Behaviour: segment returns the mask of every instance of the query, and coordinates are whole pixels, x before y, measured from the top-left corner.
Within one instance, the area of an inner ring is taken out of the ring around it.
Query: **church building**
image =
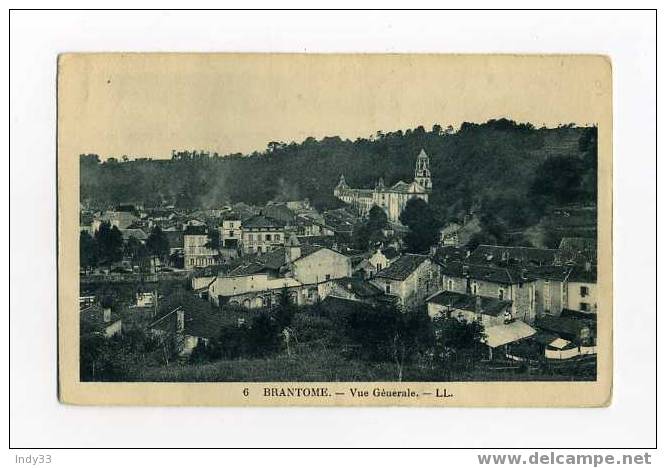
[[[360,215],[365,216],[374,205],[381,207],[386,213],[390,222],[399,224],[399,217],[409,199],[420,198],[428,202],[428,198],[432,188],[432,181],[429,166],[429,157],[422,148],[416,160],[415,175],[414,180],[410,183],[399,181],[390,187],[386,187],[381,177],[377,183],[374,189],[353,189],[348,186],[343,175],[334,190],[334,196],[351,205]]]

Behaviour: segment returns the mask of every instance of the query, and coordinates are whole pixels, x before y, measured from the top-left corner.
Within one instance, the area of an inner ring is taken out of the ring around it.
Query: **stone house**
[[[377,273],[371,282],[387,295],[395,297],[398,305],[405,309],[409,309],[425,304],[426,298],[439,290],[440,286],[440,276],[439,265],[433,263],[427,255],[404,254],[387,267]]]
[[[205,246],[209,242],[207,226],[202,226],[188,225],[183,233],[184,255],[184,265],[185,269],[193,269],[197,267],[205,267],[216,263],[220,253],[215,249]]]
[[[450,291],[442,291],[434,295],[427,299],[428,311],[429,316],[433,318],[439,315],[443,315],[449,318],[455,318],[464,319],[469,322],[476,321],[480,322],[485,328],[503,324],[511,320],[511,301],[497,299],[490,297],[476,296]]]
[[[328,248],[312,245],[301,245],[293,234],[285,246],[266,254],[249,259],[228,273],[217,276],[209,286],[209,299],[216,305],[230,304],[251,308],[267,307],[279,300],[282,293],[286,292],[290,301],[298,305],[311,304],[319,300],[318,284],[332,280],[351,276],[351,261],[347,256]]]
[[[244,254],[261,254],[273,251],[277,248],[284,245],[285,241],[285,229],[283,223],[263,215],[259,214],[252,217],[242,222],[242,250]]]
[[[597,314],[597,268],[588,263],[582,267],[575,267],[569,275],[567,287],[566,308],[568,309],[591,314]]]
[[[476,296],[477,295],[511,301],[511,316],[532,324],[536,315],[535,294],[536,289],[535,284],[536,280],[528,275],[526,270],[520,270],[490,266],[470,264],[458,261],[441,264],[442,282],[441,288],[445,291],[452,291]]]

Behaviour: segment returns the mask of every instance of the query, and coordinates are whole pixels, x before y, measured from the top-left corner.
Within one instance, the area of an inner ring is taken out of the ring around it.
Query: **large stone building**
[[[360,215],[365,216],[374,205],[379,206],[386,212],[389,220],[394,223],[399,223],[399,217],[409,199],[420,198],[428,202],[428,198],[432,188],[432,182],[428,156],[423,149],[417,157],[414,180],[410,183],[400,181],[389,187],[384,186],[384,181],[380,178],[374,189],[356,189],[348,187],[343,174],[334,190],[334,196],[351,205]]]
[[[216,305],[242,306],[249,309],[268,307],[280,301],[282,293],[286,292],[291,303],[299,305],[314,304],[319,298],[319,287],[322,283],[351,276],[351,262],[348,257],[334,250],[314,245],[301,245],[293,234],[285,245],[262,255],[249,259],[231,271],[217,276],[208,286],[208,296],[210,301]]]
[[[220,253],[215,249],[208,247],[209,243],[208,230],[206,226],[202,226],[188,225],[183,234],[184,256],[184,265],[185,269],[193,269],[197,267],[203,267],[215,264]]]
[[[261,254],[270,252],[279,247],[285,245],[285,230],[284,223],[261,214],[259,214],[248,219],[242,222],[242,249],[244,254]]]

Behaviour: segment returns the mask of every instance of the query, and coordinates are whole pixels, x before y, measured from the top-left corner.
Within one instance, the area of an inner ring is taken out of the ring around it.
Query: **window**
[[[385,286],[385,290],[386,294],[390,294],[391,292],[391,287],[390,283],[387,283]]]
[[[498,299],[500,300],[504,300],[504,289],[500,288],[498,291]]]
[[[580,305],[579,309],[582,311],[590,311],[590,307],[589,303],[583,302],[581,302]]]
[[[588,294],[589,296],[589,288],[586,286],[581,286],[580,289],[580,296],[582,297],[586,297]]]
[[[254,239],[254,238],[253,234],[248,234],[248,239],[251,243]]]
[[[477,285],[478,284],[474,283],[472,285],[472,293],[473,295],[477,295],[478,289],[477,290]]]
[[[270,241],[271,239],[271,234],[266,234],[265,239],[267,240],[265,241]]]
[[[280,241],[280,234],[275,234],[274,236],[274,240],[278,242]]]
[[[330,274],[326,274],[325,276],[326,280],[327,281],[331,279],[331,275]]]
[[[447,290],[452,291],[453,289],[453,281],[449,279],[447,282]]]

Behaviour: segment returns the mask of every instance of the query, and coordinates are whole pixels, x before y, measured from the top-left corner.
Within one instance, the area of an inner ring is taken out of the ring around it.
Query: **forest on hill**
[[[480,124],[463,123],[458,131],[437,125],[428,130],[422,127],[386,133],[378,132],[370,137],[351,140],[337,137],[309,138],[300,143],[270,142],[266,150],[247,155],[229,154],[175,153],[169,160],[110,158],[103,162],[94,154],[81,155],[81,200],[84,206],[102,208],[122,203],[140,203],[147,207],[173,204],[181,208],[212,208],[228,203],[242,202],[261,205],[268,202],[307,198],[320,210],[340,205],[331,193],[342,173],[351,187],[373,187],[381,176],[388,186],[400,180],[412,181],[417,153],[423,148],[430,157],[433,187],[430,204],[442,223],[460,219],[471,210],[498,218],[510,228],[519,228],[535,224],[549,207],[567,204],[596,204],[597,127],[577,127],[572,124],[551,128],[539,128],[505,119],[499,119]]]

